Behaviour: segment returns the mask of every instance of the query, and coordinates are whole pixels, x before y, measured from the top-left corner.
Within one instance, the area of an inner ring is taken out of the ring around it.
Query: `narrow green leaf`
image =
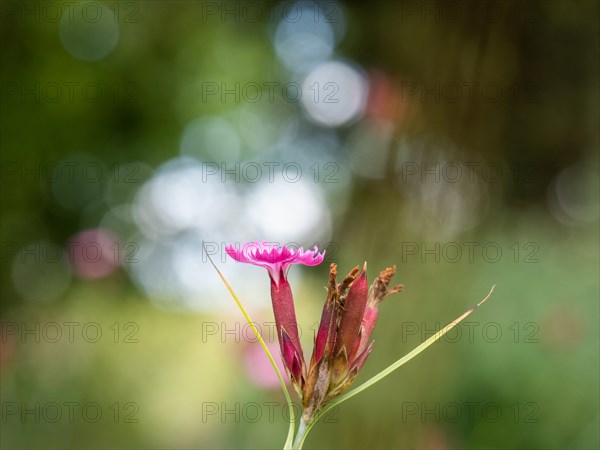
[[[311,429],[323,415],[327,413],[330,409],[351,398],[378,382],[408,362],[425,350],[472,313],[487,300],[489,299],[495,288],[495,284],[484,299],[432,336],[418,346],[406,355],[359,386],[352,390],[330,401],[317,415],[313,421],[309,424],[303,439],[297,448],[301,449],[305,439]]]

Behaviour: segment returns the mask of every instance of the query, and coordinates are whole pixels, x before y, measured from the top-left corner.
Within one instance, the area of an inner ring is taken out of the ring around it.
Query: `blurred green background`
[[[376,374],[485,296],[495,283],[493,299],[449,335],[392,376],[339,407],[308,438],[306,448],[496,448],[583,449],[599,447],[599,166],[598,1],[214,2],[209,1],[75,2],[1,1],[1,246],[1,447],[6,448],[277,448],[283,445],[287,428],[283,397],[250,332],[202,250],[202,241],[271,342],[269,280],[262,269],[239,265],[225,257],[225,244],[261,240],[327,249],[326,263],[315,268],[293,267],[290,272],[305,354],[310,354],[314,325],[320,318],[329,263],[336,262],[341,273],[368,260],[370,277],[394,263],[406,291],[382,303],[374,349],[357,382]]]

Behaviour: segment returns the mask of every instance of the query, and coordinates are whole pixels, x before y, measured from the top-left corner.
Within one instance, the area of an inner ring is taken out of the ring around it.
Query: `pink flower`
[[[291,288],[287,280],[287,273],[291,264],[317,265],[323,261],[325,252],[319,253],[318,248],[307,251],[301,248],[297,250],[264,242],[252,242],[244,245],[240,250],[231,245],[226,247],[227,253],[237,261],[257,265],[267,269],[271,283],[271,295],[280,349],[284,366],[303,403],[303,422],[311,423],[317,412],[328,402],[348,389],[365,363],[373,345],[370,338],[379,315],[379,303],[388,296],[402,291],[403,285],[389,286],[396,269],[395,265],[380,272],[370,287],[367,280],[366,263],[361,271],[357,265],[341,282],[337,282],[337,265],[331,264],[326,298],[319,327],[315,337],[313,353],[307,370],[300,342]]]
[[[302,264],[308,266],[314,266],[319,264],[324,260],[325,250],[320,255],[316,245],[313,250],[304,250],[301,246],[298,250],[291,249],[285,246],[278,246],[272,243],[266,242],[251,242],[243,245],[241,250],[229,244],[226,248],[226,253],[238,262],[248,263],[263,267],[267,269],[272,280],[278,285],[281,278],[286,279],[290,264]]]
[[[278,338],[283,361],[287,371],[296,390],[301,393],[306,380],[306,366],[300,341],[291,288],[287,280],[287,273],[291,264],[301,264],[314,267],[323,261],[325,252],[319,253],[318,248],[306,251],[302,248],[295,250],[284,246],[280,247],[266,242],[252,242],[244,245],[241,249],[236,249],[232,244],[226,247],[227,254],[237,261],[257,265],[267,269],[271,282],[271,296]]]

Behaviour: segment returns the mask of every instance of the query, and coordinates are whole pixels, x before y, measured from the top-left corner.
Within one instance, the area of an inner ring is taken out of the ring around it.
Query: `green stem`
[[[298,430],[292,446],[292,450],[301,450],[306,435],[311,426],[302,418],[300,422]]]

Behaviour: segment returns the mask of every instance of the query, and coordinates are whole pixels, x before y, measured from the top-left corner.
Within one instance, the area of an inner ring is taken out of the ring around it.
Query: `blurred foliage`
[[[493,299],[472,317],[477,326],[473,341],[441,342],[394,375],[337,409],[329,422],[318,425],[307,441],[308,448],[599,448],[599,242],[597,217],[571,226],[560,221],[548,206],[557,178],[570,167],[584,167],[593,173],[590,179],[579,178],[576,193],[597,209],[599,94],[598,87],[599,3],[586,1],[521,1],[457,2],[512,12],[501,19],[424,20],[416,10],[444,8],[445,2],[343,2],[346,32],[335,56],[358,64],[369,74],[384,74],[390,85],[381,93],[391,112],[379,114],[394,126],[388,150],[377,156],[378,147],[361,134],[369,118],[339,128],[336,135],[344,144],[334,151],[349,183],[327,198],[332,217],[330,254],[343,272],[367,259],[371,277],[386,266],[398,264],[398,279],[407,291],[383,303],[373,352],[357,382],[361,382],[417,345],[422,336],[408,333],[412,323],[431,331],[455,318],[497,285]],[[0,136],[2,159],[1,221],[2,263],[0,272],[2,333],[1,348],[2,448],[276,448],[285,440],[282,394],[252,385],[241,362],[250,344],[203,334],[203,324],[239,321],[237,314],[173,311],[153,304],[122,267],[102,280],[74,279],[61,297],[49,303],[26,300],[14,285],[14,250],[41,239],[62,245],[81,230],[97,226],[111,206],[105,185],[76,208],[65,208],[56,199],[52,184],[32,174],[24,179],[8,173],[9,164],[44,165],[76,157],[100,163],[108,171],[133,161],[143,165],[134,188],[139,188],[160,164],[179,155],[182,130],[193,119],[209,115],[238,119],[239,103],[200,101],[200,81],[241,82],[298,79],[283,70],[271,43],[275,23],[264,17],[256,23],[205,17],[207,5],[236,5],[240,2],[161,1],[120,2],[119,43],[105,59],[86,61],[73,57],[60,42],[59,23],[11,13],[41,2],[2,2]],[[532,167],[533,178],[505,176],[482,197],[475,195],[455,204],[477,217],[473,226],[446,233],[443,221],[433,223],[421,209],[451,213],[454,209],[441,190],[434,199],[398,181],[397,162],[403,159],[407,141],[424,160],[440,158],[437,147],[449,148],[443,158],[495,162],[506,167]],[[517,99],[509,95],[496,102],[420,101],[419,93],[406,97],[409,87],[464,82],[518,87]],[[37,404],[99,402],[103,416],[97,421],[60,419],[57,423],[7,415],[9,406]],[[6,327],[53,323],[99,323],[104,336],[95,344],[82,339],[36,342],[32,336],[9,335]],[[504,253],[496,262],[484,260],[478,247],[474,261],[436,261],[433,256],[407,254],[405,244],[442,245],[448,242],[498,243]],[[95,103],[75,94],[74,101],[47,102],[8,93],[10,88],[68,82],[100,84],[104,95]],[[294,286],[300,324],[313,324],[320,315],[327,266],[302,270],[302,286]],[[274,420],[244,420],[243,413],[206,415],[206,404],[231,405],[276,402]],[[285,118],[300,114],[301,108],[279,100],[261,112],[260,129],[281,130]],[[352,172],[351,154],[354,150],[384,160],[382,176],[369,178]],[[462,416],[455,421],[440,412],[421,417],[423,408],[459,404]],[[481,333],[482,325],[495,322],[504,333],[497,343]],[[328,127],[306,121],[297,126],[307,136],[320,136]],[[256,317],[269,321],[267,277],[263,273],[265,308],[256,308]],[[481,411],[487,404],[501,405],[502,416],[495,421]],[[240,159],[258,157],[250,146],[242,145]],[[209,302],[231,302],[224,289]],[[243,300],[245,285],[230,279]],[[217,276],[202,279],[206,285],[219,285]],[[134,342],[126,343],[126,334],[136,329]],[[309,331],[302,336],[308,349],[312,338]],[[474,417],[467,416],[468,403],[474,403]],[[123,422],[131,411],[137,422]],[[133,23],[123,17],[134,10]],[[267,9],[277,4],[257,2]]]

